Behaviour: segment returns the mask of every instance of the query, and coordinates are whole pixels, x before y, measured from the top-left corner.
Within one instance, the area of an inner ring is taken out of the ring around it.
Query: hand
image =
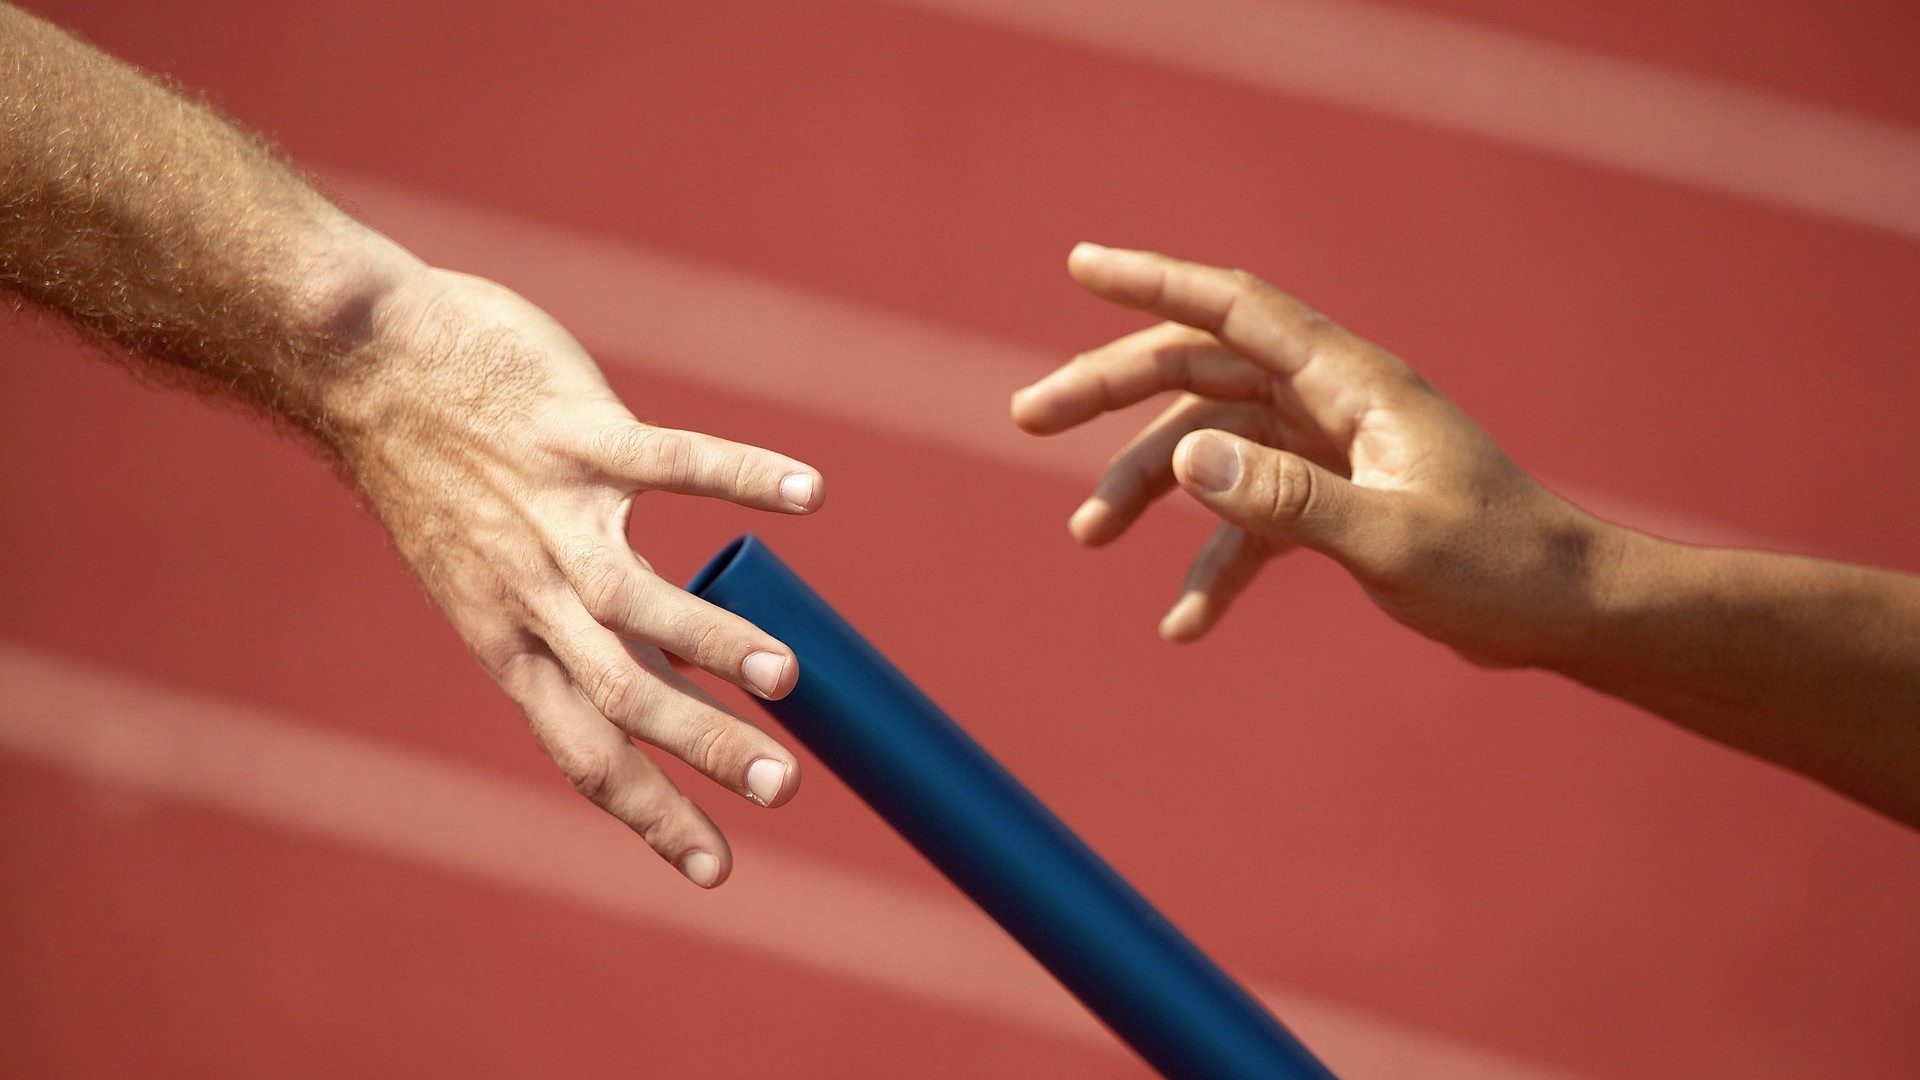
[[[422,269],[382,301],[375,316],[375,359],[347,378],[330,399],[343,458],[406,558],[478,659],[525,713],[538,740],[580,792],[631,827],[693,882],[709,888],[727,878],[732,856],[718,828],[631,740],[635,738],[672,753],[733,792],[769,807],[789,800],[800,782],[795,757],[762,731],[732,714],[670,665],[668,653],[767,699],[786,695],[799,675],[791,649],[737,616],[709,605],[659,577],[626,539],[636,494],[653,491],[713,497],[776,513],[809,513],[823,502],[822,478],[808,466],[765,450],[639,422],[619,401],[582,348],[551,318],[510,291],[478,278]]]
[[[770,806],[789,800],[799,783],[795,759],[767,735],[728,713],[668,663],[669,653],[770,699],[788,693],[799,674],[791,651],[764,632],[663,582],[626,542],[635,495],[646,490],[698,494],[789,514],[816,510],[825,492],[813,469],[764,450],[636,422],[577,343],[541,311],[496,284],[435,270],[339,210],[254,134],[42,21],[0,2],[0,291],[56,314],[134,363],[255,408],[316,441],[350,473],[428,589],[485,667],[527,713],[537,737],[579,790],[633,828],[695,883],[711,887],[727,877],[731,856],[718,830],[629,740],[636,737],[681,757],[732,791]]]
[[[1388,614],[1479,663],[1500,666],[1543,663],[1574,644],[1560,639],[1589,606],[1593,562],[1603,556],[1610,529],[1544,489],[1510,461],[1495,443],[1401,360],[1344,330],[1298,301],[1248,274],[1083,243],[1069,257],[1069,273],[1094,295],[1168,320],[1079,356],[1012,398],[1013,419],[1030,433],[1051,434],[1168,391],[1181,397],[1114,457],[1092,496],[1070,519],[1070,531],[1083,544],[1100,547],[1121,535],[1154,501],[1177,485],[1223,520],[1191,565],[1182,595],[1160,625],[1163,637],[1184,642],[1206,634],[1268,559],[1302,545],[1338,560]]]

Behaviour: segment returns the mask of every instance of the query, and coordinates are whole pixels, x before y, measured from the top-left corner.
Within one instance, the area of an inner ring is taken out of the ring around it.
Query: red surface
[[[1810,551],[1920,570],[1913,405],[1920,400],[1920,250],[1911,242],[878,3],[596,5],[95,3],[41,5],[114,50],[199,85],[309,161],[1064,354],[1133,324],[1076,295],[1060,269],[1069,242],[1084,236],[1253,267],[1412,358],[1547,480],[1696,516]],[[1112,552],[1080,553],[1062,527],[1085,485],[619,367],[612,377],[642,416],[767,443],[824,469],[832,499],[817,519],[767,522],[727,508],[643,503],[637,546],[682,577],[734,532],[753,527],[1238,976],[1591,1077],[1913,1076],[1920,1058],[1920,840],[1811,786],[1546,676],[1482,673],[1394,627],[1327,565],[1303,556],[1276,566],[1210,644],[1175,650],[1151,633],[1204,526],[1170,513]],[[0,956],[0,1072],[23,1075],[827,1075],[1076,1076],[1137,1073],[1105,1049],[889,994],[884,988],[167,800],[149,801],[23,758],[0,756]],[[350,500],[322,470],[244,419],[142,388],[52,334],[8,330],[0,415],[0,638],[221,700],[474,764],[536,786],[561,782]],[[1910,121],[1881,89],[1912,69],[1900,35],[1835,14],[1819,39],[1860,58],[1857,84],[1822,67],[1773,79],[1741,5],[1689,5],[1684,36],[1649,42],[1487,2],[1450,11]],[[817,766],[797,802],[775,814],[702,796],[730,834],[920,890],[939,883]]]

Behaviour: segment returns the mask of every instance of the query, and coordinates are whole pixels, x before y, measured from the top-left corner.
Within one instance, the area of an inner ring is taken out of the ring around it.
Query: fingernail
[[[711,888],[717,881],[721,864],[715,855],[704,851],[694,851],[683,856],[678,865],[678,869],[691,881],[703,888]]]
[[[776,693],[789,659],[777,653],[762,651],[749,655],[742,663],[741,673],[753,690],[762,697],[770,698]]]
[[[1231,489],[1237,481],[1241,467],[1237,446],[1217,435],[1201,434],[1190,443],[1187,458],[1188,474],[1193,483],[1205,491],[1219,493]]]
[[[815,491],[815,481],[812,475],[801,473],[795,473],[787,476],[780,482],[779,488],[781,496],[796,508],[810,510]]]
[[[1108,253],[1111,249],[1092,242],[1082,241],[1077,243],[1070,254],[1070,258],[1082,257],[1087,258],[1097,257]]]
[[[763,758],[754,762],[747,771],[746,783],[753,799],[762,806],[771,806],[778,798],[785,783],[788,772],[787,765],[781,761]]]

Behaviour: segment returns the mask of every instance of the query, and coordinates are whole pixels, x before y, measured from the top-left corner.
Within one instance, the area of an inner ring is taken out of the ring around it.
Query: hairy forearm
[[[266,144],[213,110],[15,8],[0,4],[0,289],[185,382],[250,403],[332,445],[335,391],[372,360],[368,349],[381,299],[418,266],[405,252],[341,212]]]
[[[1608,531],[1595,581],[1595,615],[1552,666],[1589,685],[1633,702],[1706,736],[1795,769],[1901,821],[1920,826],[1920,576],[1778,554],[1687,546],[1616,529]]]

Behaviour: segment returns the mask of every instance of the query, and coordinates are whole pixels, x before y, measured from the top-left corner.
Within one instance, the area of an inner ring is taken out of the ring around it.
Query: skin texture
[[[1032,434],[1051,434],[1166,392],[1178,395],[1165,412],[1119,452],[1068,525],[1076,540],[1093,547],[1116,540],[1156,500],[1178,486],[1221,520],[1192,564],[1182,594],[1160,626],[1169,641],[1192,641],[1207,634],[1267,560],[1302,546],[1337,560],[1390,616],[1481,665],[1555,670],[1712,738],[1809,776],[1908,825],[1920,827],[1920,576],[1777,554],[1685,546],[1596,519],[1538,484],[1407,364],[1248,273],[1082,243],[1069,258],[1069,273],[1095,296],[1166,320],[1079,356],[1012,398],[1012,419]]]
[[[139,374],[247,405],[305,440],[355,486],[482,665],[525,712],[538,740],[577,789],[631,827],[697,885],[724,882],[732,857],[719,829],[633,743],[644,742],[681,758],[736,795],[773,807],[792,798],[800,779],[793,754],[702,692],[667,659],[670,655],[766,698],[784,696],[800,675],[790,649],[767,634],[661,580],[626,541],[637,494],[650,491],[711,497],[777,513],[806,514],[821,506],[825,485],[815,469],[767,450],[637,422],[578,343],[544,313],[498,284],[430,267],[341,212],[268,146],[209,108],[14,8],[0,4],[0,291],[68,324]]]

